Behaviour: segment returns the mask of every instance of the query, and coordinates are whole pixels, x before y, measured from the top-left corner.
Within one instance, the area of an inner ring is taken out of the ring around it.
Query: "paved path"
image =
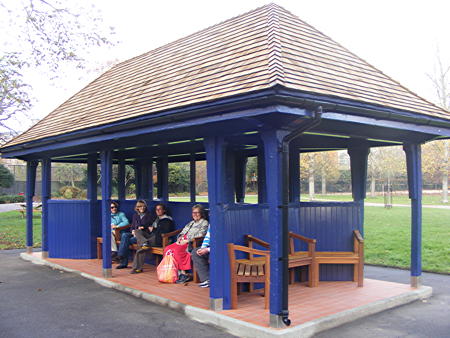
[[[102,287],[93,282],[75,274],[61,272],[23,261],[18,257],[20,250],[0,251],[0,260],[2,264],[0,271],[0,338],[37,337],[103,337],[107,338],[122,337],[181,337],[232,337],[218,329],[189,320],[181,314],[116,291]],[[430,299],[413,303],[370,316],[328,331],[323,332],[316,336],[321,338],[336,337],[348,338],[403,337],[450,337],[450,276],[444,275],[424,273],[424,284],[433,287],[433,295]],[[366,277],[403,283],[409,283],[409,272],[405,270],[366,266]]]
[[[24,203],[10,203],[8,204],[0,204],[0,212],[12,211],[13,210],[19,210],[23,208],[19,205]]]

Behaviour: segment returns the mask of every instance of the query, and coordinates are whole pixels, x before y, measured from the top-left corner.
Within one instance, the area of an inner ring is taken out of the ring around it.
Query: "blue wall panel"
[[[48,221],[49,231],[49,257],[54,258],[64,258],[87,259],[96,257],[95,248],[95,237],[92,236],[94,226],[91,226],[91,213],[90,202],[86,200],[49,200],[48,206],[49,208],[49,217]],[[96,222],[100,228],[101,223],[100,218],[98,213]]]

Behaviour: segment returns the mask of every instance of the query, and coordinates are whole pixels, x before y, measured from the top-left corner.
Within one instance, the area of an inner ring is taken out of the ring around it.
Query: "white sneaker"
[[[198,285],[200,286],[198,287],[207,288],[210,286],[209,281],[210,280],[206,280]]]

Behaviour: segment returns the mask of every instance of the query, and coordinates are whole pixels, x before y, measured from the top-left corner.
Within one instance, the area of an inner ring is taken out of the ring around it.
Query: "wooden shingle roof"
[[[97,126],[134,117],[150,114],[169,109],[255,91],[279,85],[288,88],[405,110],[435,117],[450,118],[449,113],[419,97],[340,45],[284,9],[274,4],[269,4],[118,64],[102,75],[68,100],[31,128],[4,146],[10,146]]]

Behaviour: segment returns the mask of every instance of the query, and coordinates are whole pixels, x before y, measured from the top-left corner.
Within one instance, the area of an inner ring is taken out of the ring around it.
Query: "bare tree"
[[[112,30],[101,23],[100,14],[94,7],[84,8],[74,1],[66,2],[59,0],[42,0],[0,1],[0,28],[2,32],[2,37],[0,55],[0,125],[1,129],[10,129],[7,122],[18,114],[29,111],[32,105],[31,87],[24,79],[24,74],[31,70],[39,70],[48,78],[57,78],[62,67],[85,68],[88,52],[95,47],[111,44]]]
[[[443,63],[439,50],[437,48],[436,57],[436,61],[433,75],[427,74],[435,89],[437,98],[437,103],[443,108],[448,111],[450,111],[450,65]],[[442,184],[442,203],[448,203],[448,190],[449,162],[449,140],[442,140],[438,143],[434,143],[433,147],[428,147],[429,151],[435,150],[432,148],[438,148],[438,157],[433,158],[433,161],[439,161],[438,168],[441,174]]]

